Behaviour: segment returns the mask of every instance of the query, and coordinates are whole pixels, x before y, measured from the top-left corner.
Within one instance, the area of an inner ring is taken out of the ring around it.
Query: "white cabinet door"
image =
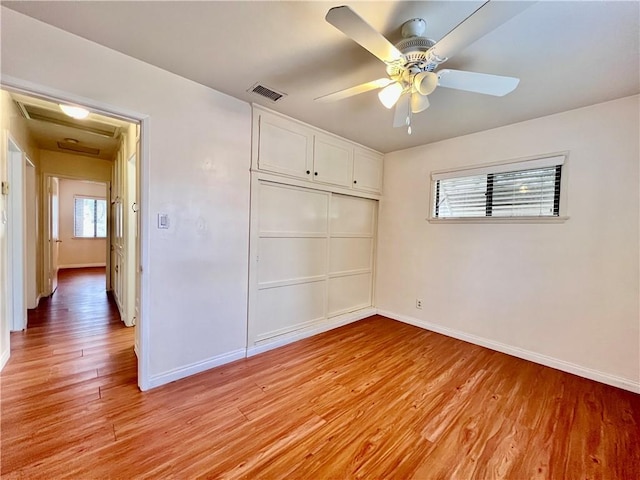
[[[383,157],[380,155],[370,151],[356,147],[354,153],[353,186],[354,189],[379,193],[382,189]]]
[[[353,147],[350,143],[328,136],[316,134],[314,142],[314,163],[313,180],[320,182],[349,187],[351,183],[353,164]]]
[[[259,126],[258,164],[260,169],[307,179],[311,178],[313,147],[313,135],[310,129],[290,121],[264,113],[260,113]]]

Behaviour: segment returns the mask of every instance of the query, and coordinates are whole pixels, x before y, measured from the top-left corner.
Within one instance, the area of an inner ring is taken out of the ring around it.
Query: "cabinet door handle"
[[[353,183],[356,184],[357,184],[357,180],[354,180]]]
[[[317,176],[318,174],[318,172],[314,172],[314,175]]]
[[[309,169],[308,171],[307,169],[306,174],[310,174],[311,173]]]

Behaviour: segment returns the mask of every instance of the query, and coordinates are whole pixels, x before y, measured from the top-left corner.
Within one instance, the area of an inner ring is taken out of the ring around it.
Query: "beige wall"
[[[40,169],[43,175],[46,174],[63,177],[68,177],[101,182],[109,182],[111,178],[112,161],[98,159],[81,155],[70,154],[46,150],[40,150]]]
[[[107,189],[106,184],[64,179],[60,179],[59,186],[59,231],[61,243],[59,249],[59,255],[58,260],[60,268],[70,268],[88,266],[103,266],[106,262],[106,239],[74,238],[74,200],[76,196],[86,196],[106,199]]]
[[[639,96],[635,96],[389,154],[385,157],[384,196],[380,209],[377,290],[378,308],[414,323],[456,335],[465,335],[522,356],[635,390],[640,389],[639,272],[639,145],[640,141]],[[560,151],[569,151],[568,162],[562,174],[568,176],[568,221],[561,224],[444,224],[427,222],[431,172]],[[415,309],[416,298],[423,299],[423,310]]]
[[[22,116],[6,91],[0,89],[0,133],[1,137],[0,154],[0,181],[8,182],[7,155],[7,142],[9,135],[22,151],[37,165],[39,158],[39,152],[37,146],[30,136]],[[9,321],[5,307],[8,299],[8,291],[9,273],[7,269],[7,223],[3,220],[8,213],[6,196],[0,194],[0,368],[9,357]],[[32,252],[35,248],[35,239],[27,238],[26,252]],[[33,277],[28,277],[28,281],[34,281]],[[38,288],[31,285],[30,290]]]

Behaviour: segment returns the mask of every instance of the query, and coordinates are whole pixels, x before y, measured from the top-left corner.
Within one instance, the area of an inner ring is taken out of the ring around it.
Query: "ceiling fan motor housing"
[[[425,71],[433,71],[439,64],[430,62],[427,53],[436,43],[434,40],[423,37],[413,36],[415,37],[404,38],[394,45],[402,54],[403,63],[388,65],[387,72],[390,77],[397,80],[405,76],[405,72],[412,74],[419,73]]]

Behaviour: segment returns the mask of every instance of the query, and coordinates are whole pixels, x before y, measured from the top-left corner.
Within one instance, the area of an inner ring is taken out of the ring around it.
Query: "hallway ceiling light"
[[[85,109],[80,107],[67,105],[59,104],[60,109],[67,115],[73,118],[78,119],[83,119],[88,116],[90,112]]]

